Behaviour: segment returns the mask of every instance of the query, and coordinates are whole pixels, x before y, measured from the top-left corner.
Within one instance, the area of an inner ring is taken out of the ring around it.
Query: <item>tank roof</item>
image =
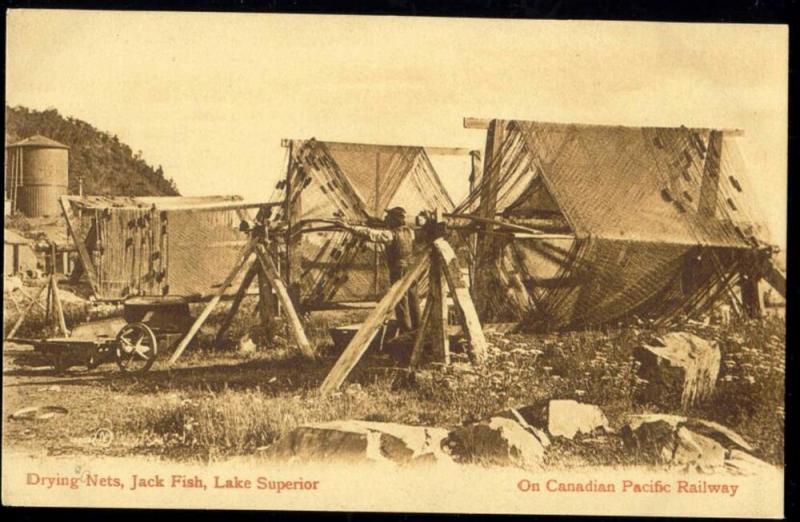
[[[69,147],[61,143],[41,135],[37,134],[10,145],[7,147],[31,147],[54,148],[70,149]]]

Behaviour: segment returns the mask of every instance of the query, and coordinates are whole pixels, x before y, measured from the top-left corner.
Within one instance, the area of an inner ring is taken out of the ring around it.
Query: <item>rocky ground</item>
[[[112,364],[89,370],[74,367],[67,375],[54,375],[49,367],[37,367],[28,347],[4,345],[4,445],[51,454],[154,455],[165,458],[213,460],[260,453],[278,458],[304,459],[304,452],[335,454],[334,447],[348,448],[345,457],[388,459],[399,463],[438,458],[462,462],[539,467],[643,465],[712,467],[734,471],[783,462],[784,320],[775,317],[723,326],[697,323],[681,325],[719,348],[719,372],[713,391],[685,409],[681,404],[681,389],[669,367],[658,382],[644,378],[636,350],[666,333],[643,324],[607,330],[544,335],[522,334],[488,334],[489,356],[484,367],[472,367],[465,354],[454,351],[451,366],[431,365],[409,373],[388,353],[373,353],[362,362],[339,393],[322,398],[315,391],[336,357],[334,348],[321,346],[322,359],[314,363],[303,361],[280,338],[268,348],[257,341],[255,352],[211,351],[202,342],[169,370],[161,359],[146,375],[133,378],[121,375]],[[14,418],[10,415],[26,407],[58,406]],[[329,323],[308,329],[319,337]]]

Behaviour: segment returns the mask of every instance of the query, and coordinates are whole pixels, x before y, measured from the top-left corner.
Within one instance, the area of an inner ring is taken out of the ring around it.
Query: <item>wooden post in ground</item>
[[[480,194],[479,206],[476,214],[487,219],[480,233],[476,235],[477,239],[475,247],[473,292],[481,309],[482,316],[490,315],[491,311],[487,307],[489,302],[488,295],[488,283],[487,272],[483,269],[490,265],[495,255],[496,238],[493,233],[494,226],[491,221],[495,218],[502,162],[502,146],[505,139],[505,121],[491,120],[488,126],[487,139],[481,181],[475,188]]]
[[[222,338],[229,327],[241,304],[245,296],[247,291],[256,275],[257,264],[253,263],[247,272],[235,296],[230,308],[222,322],[215,338],[215,344],[221,342]]]
[[[387,316],[408,291],[411,286],[423,273],[425,269],[430,263],[430,255],[426,253],[416,259],[406,274],[394,283],[378,304],[371,312],[344,351],[322,384],[320,390],[322,394],[327,394],[339,388],[366,351]]]
[[[27,307],[17,320],[5,338],[7,340],[12,338],[16,333],[23,323],[27,316],[36,305],[39,304],[39,300],[42,294],[45,290],[49,288],[49,284],[47,285],[43,285],[35,295],[35,297],[32,297]]]
[[[420,362],[425,344],[426,338],[426,334],[430,329],[430,325],[432,309],[435,306],[429,289],[429,293],[421,321],[414,338],[414,343],[410,354],[409,365],[411,368],[415,368]]]
[[[51,322],[51,315],[53,311],[52,292],[52,280],[48,277],[47,288],[45,321],[45,325],[50,326]]]
[[[432,342],[432,351],[434,360],[448,364],[450,360],[448,324],[447,282],[442,267],[442,262],[437,255],[431,255],[431,267],[429,273],[429,294],[431,301],[430,335]]]
[[[287,322],[294,339],[303,355],[310,359],[315,359],[315,355],[311,346],[305,334],[303,327],[288,291],[278,275],[278,271],[273,261],[262,244],[257,244],[255,250],[262,268],[271,285],[275,290],[282,305],[285,313]]]
[[[453,249],[443,238],[435,239],[433,244],[436,253],[439,257],[440,265],[448,284],[455,304],[459,311],[459,316],[463,328],[469,339],[472,359],[475,364],[482,364],[486,357],[486,343],[483,331],[467,285],[463,278]]]
[[[257,282],[259,290],[258,310],[263,329],[268,338],[272,339],[274,335],[274,319],[275,315],[273,299],[272,286],[268,277],[264,269],[260,267],[260,263],[257,263]]]
[[[69,333],[67,329],[61,301],[55,272],[50,277],[50,284],[52,288],[52,301],[54,314],[54,318],[57,323],[58,328],[60,329],[64,337],[68,337]]]
[[[243,268],[253,252],[255,241],[251,239],[242,251],[238,259],[230,273],[222,283],[212,298],[192,325],[187,333],[176,348],[169,360],[168,364],[172,365],[180,356],[194,337],[220,300],[224,293]]]

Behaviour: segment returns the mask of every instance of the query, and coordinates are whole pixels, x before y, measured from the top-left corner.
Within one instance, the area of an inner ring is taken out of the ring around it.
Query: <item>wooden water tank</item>
[[[36,135],[9,146],[7,152],[6,186],[14,211],[18,211],[29,217],[51,216],[60,214],[59,197],[68,194],[69,148],[65,145],[40,135]]]

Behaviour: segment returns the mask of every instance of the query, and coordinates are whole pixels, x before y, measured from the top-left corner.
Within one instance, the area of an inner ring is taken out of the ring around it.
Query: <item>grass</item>
[[[201,397],[187,398],[168,404],[159,404],[140,413],[124,427],[128,430],[142,433],[144,438],[167,450],[190,449],[198,458],[247,453],[269,444],[296,427],[309,422],[320,422],[341,419],[394,420],[401,422],[414,422],[423,404],[406,393],[394,393],[383,383],[362,388],[352,386],[347,392],[325,398],[308,394],[284,393],[270,397],[257,389],[241,391],[228,389]]]
[[[481,368],[470,367],[464,354],[454,353],[454,365],[426,370],[412,376],[395,367],[365,360],[339,394],[320,398],[312,381],[290,390],[228,389],[186,397],[181,402],[160,403],[141,413],[126,426],[128,430],[145,433],[148,440],[157,440],[166,450],[180,448],[201,456],[243,454],[267,445],[301,424],[339,419],[362,419],[450,427],[484,418],[511,407],[520,407],[548,399],[573,399],[601,406],[613,425],[619,427],[627,414],[638,412],[678,413],[718,421],[739,433],[754,445],[756,455],[774,464],[783,464],[783,353],[785,322],[778,318],[736,323],[725,329],[704,329],[699,333],[720,343],[724,365],[714,395],[683,413],[676,400],[645,404],[635,401],[638,385],[632,349],[659,332],[646,328],[622,328],[606,332],[588,331],[535,336],[525,334],[489,335],[490,351],[487,363]],[[605,455],[585,455],[585,460],[618,460],[619,448],[613,445]]]
[[[73,388],[81,395],[88,390],[115,399],[107,407],[98,409],[96,402],[86,406],[88,412],[100,412],[137,451],[165,456],[211,459],[253,452],[303,424],[339,419],[359,419],[445,427],[452,427],[484,418],[512,407],[520,407],[551,399],[571,399],[599,405],[617,429],[628,414],[642,412],[678,413],[717,421],[739,433],[755,447],[755,455],[773,464],[783,464],[784,424],[785,320],[774,315],[760,320],[736,322],[724,327],[687,323],[679,327],[719,343],[722,356],[721,371],[714,394],[683,413],[678,400],[664,396],[643,404],[633,349],[664,332],[642,323],[600,330],[544,334],[487,334],[490,348],[485,366],[475,368],[468,364],[466,354],[454,350],[451,366],[432,366],[411,375],[386,354],[371,354],[360,362],[339,394],[321,398],[316,389],[337,355],[327,332],[332,325],[358,322],[364,313],[317,313],[306,318],[306,332],[323,359],[315,364],[301,361],[279,322],[270,336],[259,330],[254,299],[246,300],[227,337],[234,340],[249,332],[257,345],[256,353],[235,353],[233,341],[223,348],[212,343],[222,313],[215,314],[198,337],[197,344],[183,359],[181,371],[154,371],[136,380],[118,378]],[[571,459],[600,464],[625,463],[615,439],[610,439],[605,450],[586,453],[578,443],[560,441],[551,450],[552,459]]]

